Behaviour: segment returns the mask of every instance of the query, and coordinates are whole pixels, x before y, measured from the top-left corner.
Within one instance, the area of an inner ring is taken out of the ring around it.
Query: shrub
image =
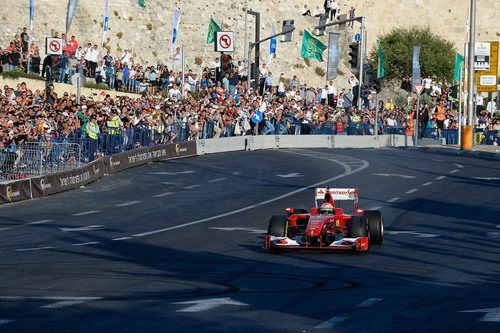
[[[114,11],[114,15],[118,17],[119,15],[118,11]]]
[[[34,74],[28,74],[21,70],[13,70],[15,71],[2,72],[0,75],[3,79],[14,79],[25,78],[39,80],[45,80],[44,78],[38,75]]]
[[[326,71],[321,67],[315,67],[315,71],[316,75],[318,75],[320,77],[325,77],[326,75]]]
[[[310,63],[310,59],[308,58],[304,58],[304,60],[305,64],[309,67],[311,64]]]
[[[110,90],[110,89],[107,85],[102,83],[99,84],[95,83],[89,82],[85,84],[84,87],[92,89],[105,90]]]
[[[116,48],[117,52],[120,52],[124,50],[119,46],[117,46],[117,50]]]
[[[198,65],[202,65],[203,61],[202,57],[196,56],[195,59],[195,64]]]
[[[153,28],[151,23],[148,23],[146,26],[148,30],[152,30],[152,28]]]
[[[131,16],[127,19],[131,22],[133,21],[133,17]]]
[[[152,53],[154,57],[157,57],[158,56],[158,52],[157,51],[153,51]]]
[[[121,39],[123,35],[123,33],[122,32],[118,32],[116,35],[118,39]]]

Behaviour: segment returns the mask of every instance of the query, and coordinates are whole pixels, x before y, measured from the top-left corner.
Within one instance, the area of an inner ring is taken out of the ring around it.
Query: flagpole
[[[458,144],[460,147],[462,140],[461,136],[462,134],[462,99],[463,79],[463,71],[462,73],[463,67],[463,61],[460,66],[460,70],[459,89],[459,99],[458,118],[459,116],[458,123]]]
[[[378,137],[378,108],[379,110],[378,101],[378,97],[379,99],[378,93],[379,95],[377,88],[376,91],[376,101],[375,120],[375,132],[374,136],[376,141]],[[380,79],[381,63],[380,54],[378,58],[377,75],[377,79],[381,80]],[[379,41],[379,51],[381,47]]]
[[[33,18],[34,14],[34,0],[32,1],[30,1],[30,32],[28,42],[28,52],[27,71],[28,75],[31,71],[30,65],[31,63],[30,51],[32,42],[31,43],[32,35]]]
[[[207,49],[208,43],[206,43],[204,48],[204,52],[203,56],[202,61],[200,72],[199,81],[200,79],[200,92],[201,90],[201,83],[203,72],[205,61]]]

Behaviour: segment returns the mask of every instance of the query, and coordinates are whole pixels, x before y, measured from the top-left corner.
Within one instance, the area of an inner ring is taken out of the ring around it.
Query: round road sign
[[[219,43],[220,47],[224,49],[228,49],[230,48],[232,43],[231,38],[230,36],[226,34],[222,34],[219,38]]]
[[[61,47],[61,43],[57,40],[52,40],[49,44],[49,50],[54,53],[58,53],[60,51]]]

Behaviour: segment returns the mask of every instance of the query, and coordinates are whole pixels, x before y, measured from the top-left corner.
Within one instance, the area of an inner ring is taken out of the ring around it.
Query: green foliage
[[[122,32],[118,32],[116,35],[118,39],[121,39],[123,35],[123,33]]]
[[[110,89],[107,85],[102,83],[99,84],[95,83],[89,82],[85,84],[84,87],[93,89],[104,90],[110,90]]]
[[[133,21],[133,17],[131,16],[127,19],[131,22]]]
[[[117,52],[122,52],[123,50],[118,44],[117,48]]]
[[[148,30],[152,30],[152,28],[153,28],[151,23],[148,23],[146,26]]]
[[[202,57],[198,56],[196,56],[195,59],[195,64],[199,66],[202,65],[203,61]]]
[[[154,57],[157,57],[158,56],[158,52],[157,51],[153,51],[152,53]]]
[[[118,11],[114,11],[114,15],[116,16],[120,16],[119,15]]]
[[[0,73],[0,76],[4,79],[14,79],[25,78],[39,80],[44,80],[44,78],[38,75],[34,74],[28,74],[21,70],[15,70],[11,71],[5,72]]]
[[[308,58],[303,58],[305,63],[309,68],[311,64],[310,62],[310,59]]]
[[[456,50],[453,43],[432,32],[429,27],[425,28],[411,27],[413,28],[396,28],[385,35],[379,36],[378,41],[381,44],[384,58],[386,78],[391,79],[402,80],[412,76],[412,61],[413,45],[422,45],[419,61],[420,61],[421,73],[422,78],[429,76],[435,80],[445,83],[449,83],[453,80],[455,56]],[[370,53],[370,58],[376,65],[378,62],[378,43],[375,43]]]
[[[316,75],[318,75],[320,77],[325,77],[326,75],[326,71],[321,67],[315,67],[315,71]]]

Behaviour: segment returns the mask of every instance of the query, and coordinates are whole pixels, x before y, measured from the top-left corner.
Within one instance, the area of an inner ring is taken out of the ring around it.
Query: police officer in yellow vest
[[[123,127],[123,123],[120,118],[117,114],[117,110],[116,109],[112,109],[112,115],[111,120],[107,121],[108,133],[109,134],[113,135],[117,134],[121,134],[122,130],[120,129]]]
[[[88,138],[95,140],[97,140],[99,132],[100,132],[99,127],[97,124],[97,120],[95,115],[94,115],[92,116],[91,117],[91,121],[87,123],[85,127],[86,133]]]

